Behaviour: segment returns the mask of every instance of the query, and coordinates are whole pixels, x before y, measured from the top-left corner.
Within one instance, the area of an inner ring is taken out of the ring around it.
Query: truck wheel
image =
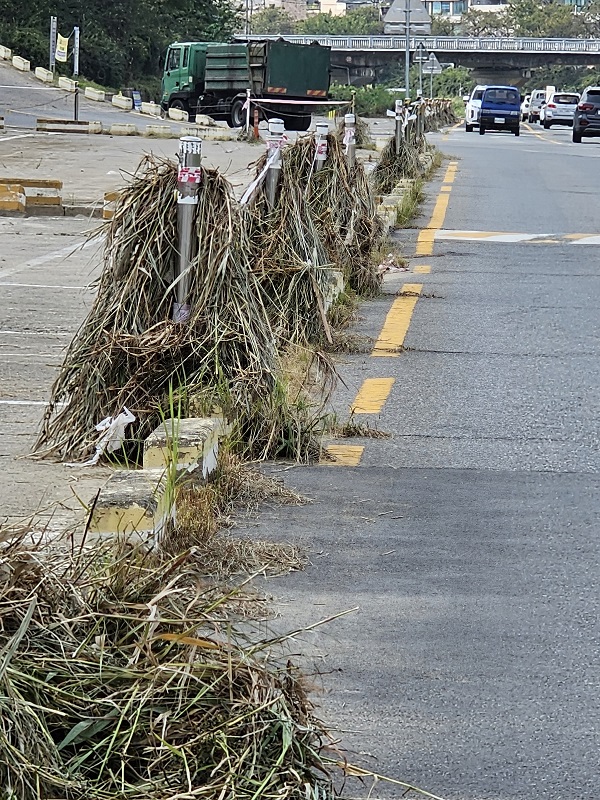
[[[245,110],[243,107],[245,103],[245,98],[235,98],[232,103],[228,121],[228,126],[232,128],[238,128],[243,126],[245,122]]]
[[[467,123],[465,123],[465,128],[466,132],[472,132],[473,130],[473,125],[471,125]]]
[[[485,128],[480,122],[479,133],[480,135],[484,135],[485,133]]]
[[[307,131],[310,126],[312,118],[310,114],[308,115],[280,114],[279,116],[283,121],[287,131],[296,131],[300,132]]]
[[[169,103],[169,107],[175,109],[183,111],[189,113],[189,107],[186,101],[179,99],[175,99]]]

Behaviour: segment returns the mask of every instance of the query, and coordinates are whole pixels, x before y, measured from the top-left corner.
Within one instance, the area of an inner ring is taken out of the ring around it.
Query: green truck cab
[[[312,109],[328,99],[330,79],[330,48],[315,43],[308,45],[294,44],[281,40],[223,43],[191,42],[174,42],[168,49],[163,73],[161,105],[163,109],[176,108],[187,111],[192,119],[200,113],[225,121],[233,128],[244,125],[247,94],[249,88],[253,108],[258,108],[261,119],[282,118],[288,130],[306,131],[310,126]]]

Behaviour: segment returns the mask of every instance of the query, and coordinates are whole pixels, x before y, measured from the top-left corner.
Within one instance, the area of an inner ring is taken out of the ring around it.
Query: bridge
[[[517,38],[509,37],[488,37],[410,36],[410,48],[413,52],[421,43],[427,51],[435,53],[440,61],[450,62],[475,70],[476,75],[496,74],[496,81],[501,73],[521,73],[532,68],[550,65],[570,65],[575,66],[600,65],[600,39]],[[367,82],[368,77],[375,77],[377,68],[398,61],[405,52],[406,41],[404,36],[383,35],[375,36],[361,36],[293,35],[275,36],[258,35],[236,37],[245,40],[258,40],[282,38],[287,41],[304,44],[315,42],[332,48],[332,60],[337,68],[348,73],[354,83]]]

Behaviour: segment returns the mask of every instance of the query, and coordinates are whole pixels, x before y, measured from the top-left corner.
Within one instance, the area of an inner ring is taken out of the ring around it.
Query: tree
[[[510,0],[505,13],[509,27],[515,36],[574,38],[583,34],[584,30],[579,15],[575,13],[572,6],[556,2],[540,2],[540,0]]]
[[[499,12],[484,12],[473,8],[466,13],[462,19],[462,24],[463,34],[469,36],[506,36],[510,35],[510,24],[508,20],[506,10]]]
[[[252,15],[251,22],[251,29],[253,34],[294,34],[296,29],[296,24],[293,18],[286,12],[281,9],[275,8],[268,8]]]
[[[441,16],[433,16],[432,20],[431,31],[431,36],[451,36],[455,35],[455,23]]]
[[[296,30],[297,34],[348,35],[378,35],[383,33],[383,23],[380,19],[378,7],[372,6],[362,6],[357,9],[349,11],[344,15],[336,16],[324,13],[314,15],[296,24]]]

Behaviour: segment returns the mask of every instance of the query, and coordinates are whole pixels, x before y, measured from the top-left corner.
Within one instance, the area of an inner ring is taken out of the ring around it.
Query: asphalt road
[[[336,398],[338,412],[349,409],[366,378],[391,378],[395,381],[381,413],[355,416],[392,434],[390,439],[357,439],[341,443],[364,447],[358,466],[319,466],[275,471],[314,501],[306,507],[271,509],[259,517],[252,535],[305,542],[313,565],[269,586],[278,598],[279,627],[297,627],[357,606],[357,611],[303,636],[296,649],[308,652],[322,678],[321,715],[339,732],[351,759],[373,770],[457,800],[593,800],[597,797],[600,693],[598,601],[600,488],[599,245],[598,163],[600,140],[573,146],[568,130],[530,128],[519,137],[489,133],[482,137],[459,130],[432,137],[457,166],[454,182],[443,181],[448,160],[431,186],[421,222],[428,225],[440,193],[450,196],[445,218],[437,221],[432,253],[411,259],[411,272],[390,277],[384,296],[362,307],[357,330],[377,338],[398,290],[406,283],[423,285],[401,353],[391,356],[349,355],[339,369],[344,382]],[[419,230],[398,233],[406,253],[414,253]],[[379,782],[372,796],[401,797],[400,787]]]

